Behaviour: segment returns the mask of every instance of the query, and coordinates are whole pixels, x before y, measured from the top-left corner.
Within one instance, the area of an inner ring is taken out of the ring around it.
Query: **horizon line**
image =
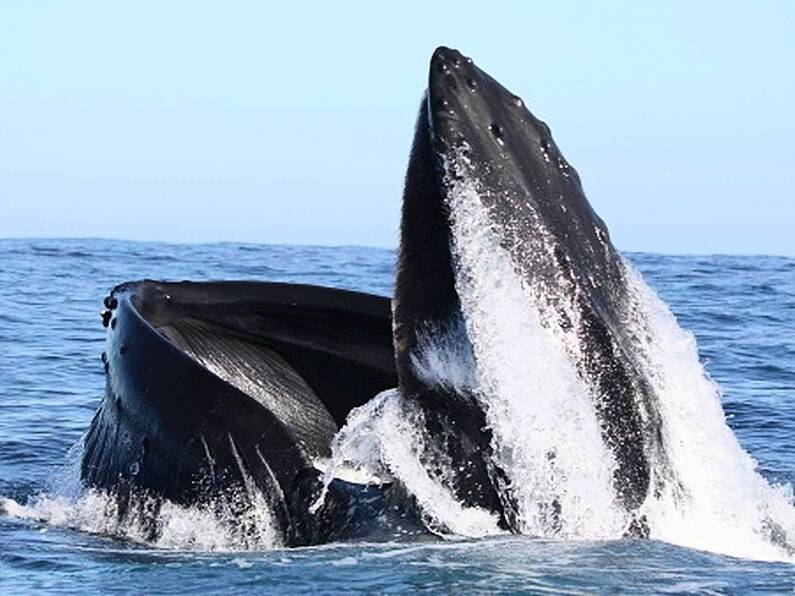
[[[123,242],[146,244],[181,245],[185,246],[208,245],[247,245],[281,247],[310,248],[348,248],[378,250],[396,252],[399,246],[334,243],[319,244],[294,242],[264,242],[240,240],[212,240],[180,241],[126,238],[97,236],[0,236],[0,242],[17,241],[90,241]],[[669,257],[754,257],[795,259],[795,254],[741,252],[737,253],[719,252],[657,252],[649,250],[623,249],[616,247],[617,251],[622,254],[651,255]]]

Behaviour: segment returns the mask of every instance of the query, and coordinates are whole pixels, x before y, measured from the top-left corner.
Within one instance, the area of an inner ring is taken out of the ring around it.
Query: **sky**
[[[669,2],[497,2],[401,2],[366,2],[5,2],[0,5],[0,237],[100,237],[183,242],[232,241],[325,245],[396,246],[402,185],[417,109],[426,83],[429,58],[438,44],[458,48],[525,101],[531,111],[549,124],[559,147],[579,172],[591,204],[607,223],[615,244],[622,250],[683,254],[739,253],[795,255],[795,2],[788,0]]]

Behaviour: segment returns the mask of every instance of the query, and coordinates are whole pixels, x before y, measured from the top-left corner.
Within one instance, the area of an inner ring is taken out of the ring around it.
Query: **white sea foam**
[[[24,505],[8,498],[0,499],[0,511],[11,517],[43,523],[52,526],[129,540],[165,549],[205,551],[227,551],[277,548],[281,543],[271,526],[261,524],[262,512],[255,510],[242,516],[226,515],[216,507],[183,507],[165,500],[157,510],[153,499],[137,499],[130,511],[120,517],[116,497],[102,491],[84,490],[78,498],[42,493]]]
[[[239,495],[228,494],[222,501],[187,507],[145,496],[133,497],[124,515],[120,515],[118,499],[107,492],[83,488],[79,479],[79,462],[82,455],[82,441],[71,450],[66,464],[54,474],[46,491],[23,503],[7,498],[0,498],[0,511],[11,517],[29,520],[57,527],[125,539],[165,549],[205,551],[226,551],[276,548],[281,546],[281,538],[274,525],[271,512],[265,499],[253,486],[245,486],[247,502],[252,505],[241,510],[232,504]]]
[[[741,446],[726,422],[720,399],[720,390],[706,373],[699,360],[695,338],[680,328],[670,310],[645,283],[637,272],[627,264],[628,279],[634,302],[632,325],[647,332],[636,336],[648,338],[637,348],[658,398],[658,406],[663,425],[663,442],[670,465],[675,471],[678,483],[664,484],[662,494],[650,496],[645,505],[652,537],[685,546],[749,558],[762,559],[789,559],[795,533],[795,512],[791,486],[771,486],[758,472],[756,462]]]

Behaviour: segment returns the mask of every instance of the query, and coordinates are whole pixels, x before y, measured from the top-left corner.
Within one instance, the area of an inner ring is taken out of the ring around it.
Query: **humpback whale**
[[[606,227],[587,202],[578,174],[559,151],[546,124],[530,113],[521,100],[455,50],[440,47],[431,59],[428,87],[420,107],[405,180],[394,300],[336,289],[288,284],[241,282],[174,283],[149,280],[119,285],[104,301],[106,393],[87,433],[81,471],[84,485],[116,494],[122,516],[136,506],[135,494],[186,504],[209,503],[243,514],[257,494],[264,498],[284,545],[313,544],[361,534],[386,513],[397,511],[402,523],[413,524],[419,518],[400,483],[371,486],[335,480],[325,487],[319,462],[330,457],[333,440],[349,413],[380,392],[397,386],[402,399],[420,412],[428,445],[421,456],[427,470],[463,504],[493,513],[503,530],[523,533],[525,512],[510,471],[519,455],[495,420],[506,379],[521,387],[544,380],[521,378],[523,367],[546,356],[530,345],[523,359],[502,362],[496,374],[487,367],[501,358],[500,345],[489,338],[491,326],[511,327],[510,306],[517,305],[538,319],[539,329],[555,338],[574,365],[572,386],[584,386],[597,420],[595,429],[611,454],[610,477],[616,500],[627,513],[626,534],[647,535],[641,504],[664,476],[650,462],[663,461],[663,440],[651,385],[632,348],[635,339],[626,319],[633,306],[627,288],[626,267],[612,244]],[[553,491],[537,515],[554,533],[570,501]],[[534,455],[554,474],[566,465],[552,447]],[[489,303],[489,291],[496,288],[507,299]]]

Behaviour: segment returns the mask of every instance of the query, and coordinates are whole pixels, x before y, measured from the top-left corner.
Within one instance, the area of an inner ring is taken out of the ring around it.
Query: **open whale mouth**
[[[120,313],[128,318],[137,314],[156,331],[203,367],[273,412],[290,426],[315,457],[328,456],[328,442],[351,410],[367,401],[374,393],[392,385],[393,358],[390,337],[388,300],[381,297],[330,288],[293,284],[242,282],[173,283],[145,281],[121,286],[112,293],[111,300],[122,307],[111,319],[110,339],[115,344]]]
[[[272,523],[294,543],[312,541],[298,521],[306,505],[297,503],[297,494],[310,493],[320,474],[314,463],[330,458],[332,439],[352,409],[365,403],[372,395],[395,384],[388,299],[354,292],[293,284],[241,282],[177,283],[143,281],[119,285],[106,300],[103,321],[109,331],[103,358],[107,381],[106,396],[87,435],[81,473],[86,484],[126,493],[140,488],[179,504],[218,498],[235,491],[263,495],[274,518]]]

